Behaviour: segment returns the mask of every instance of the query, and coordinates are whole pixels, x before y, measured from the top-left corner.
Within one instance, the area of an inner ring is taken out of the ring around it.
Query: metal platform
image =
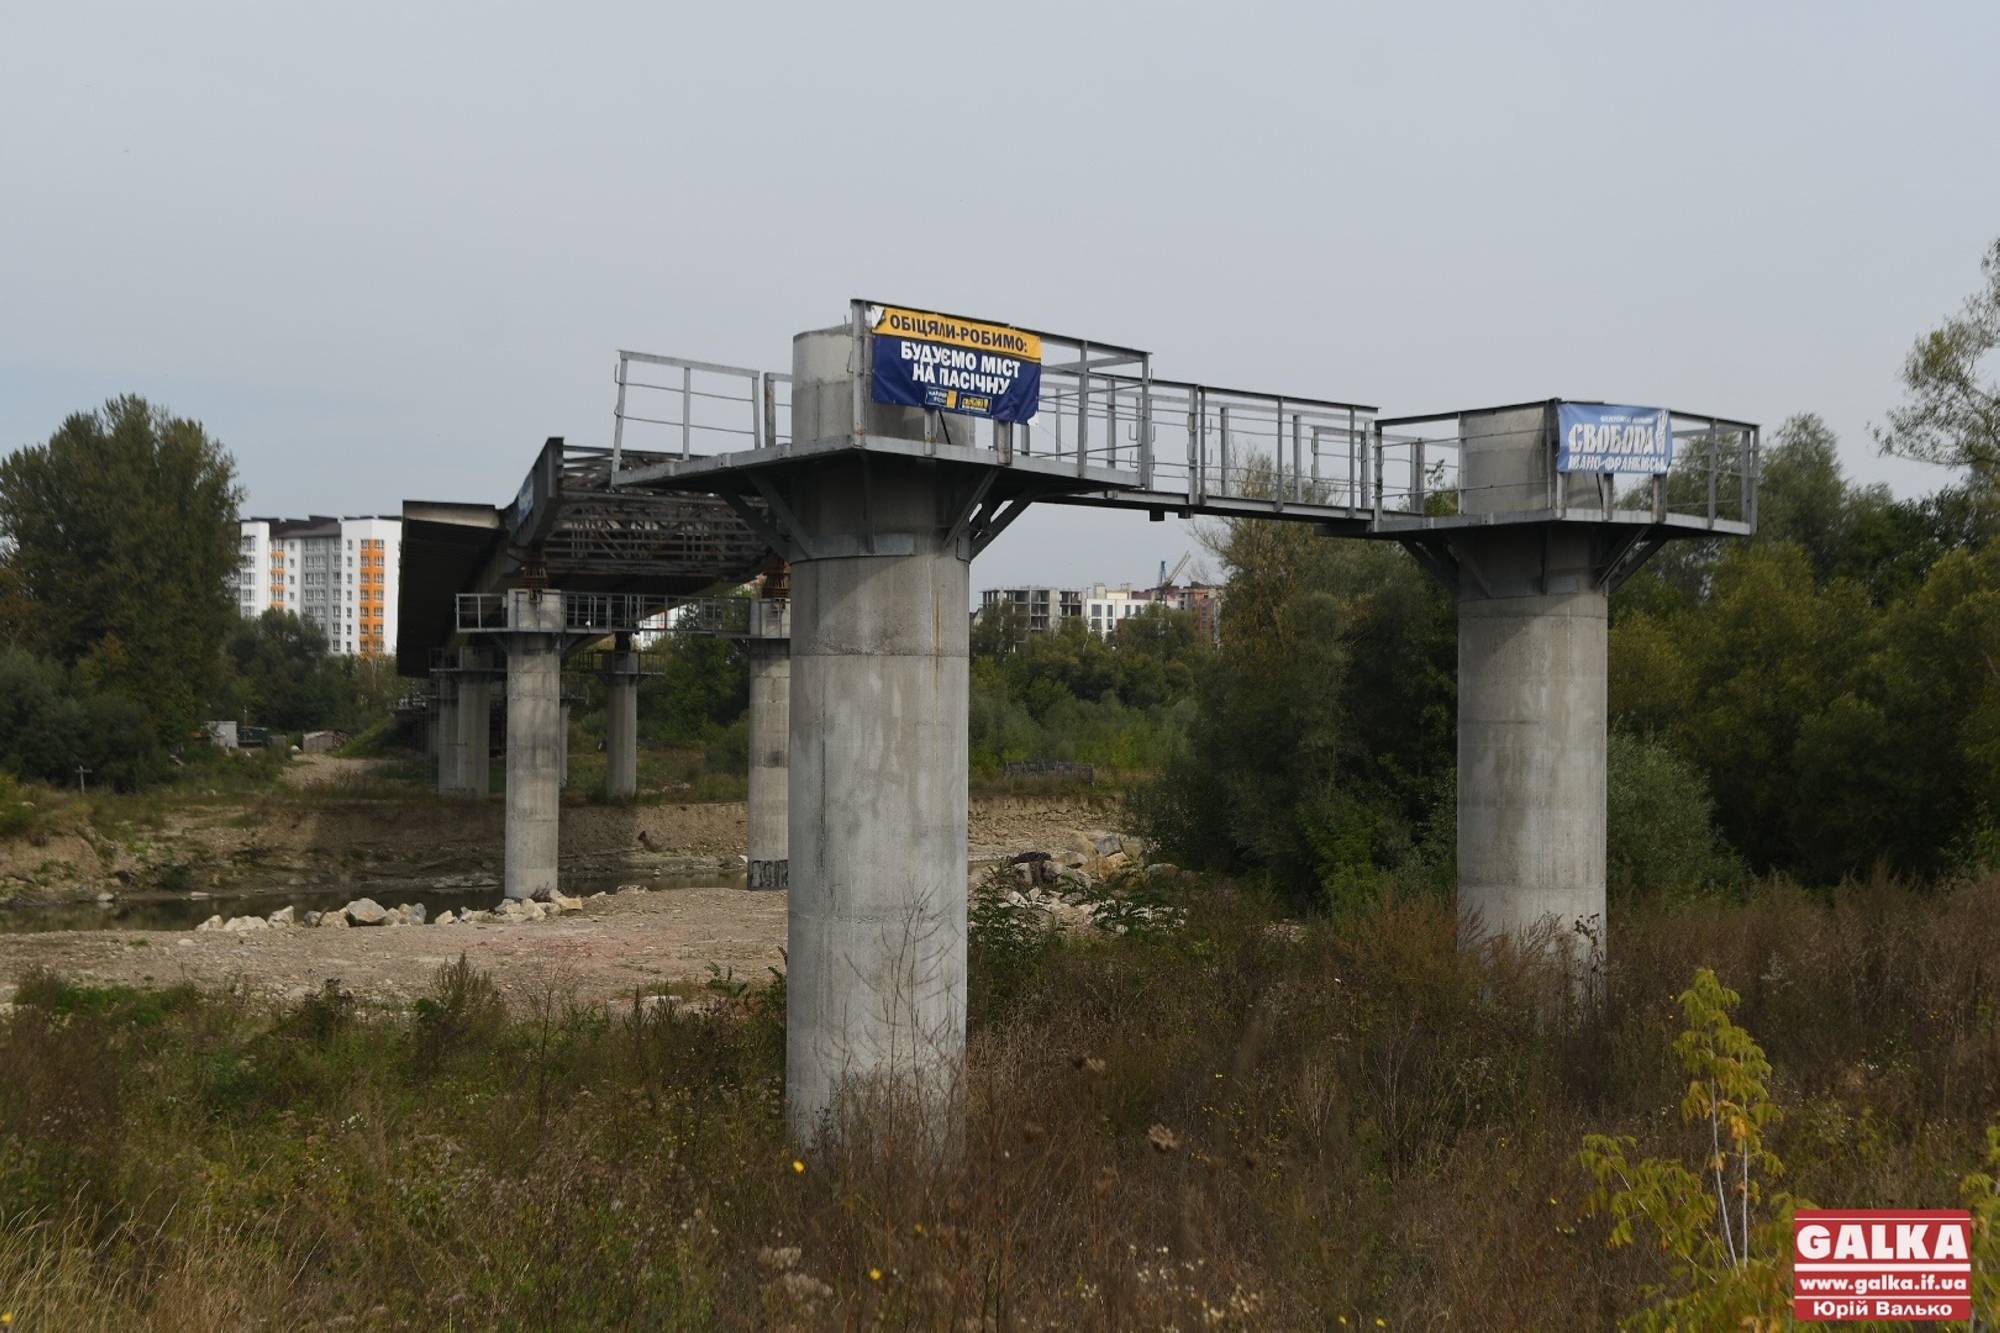
[[[1558,482],[1554,411],[1563,399],[1415,416],[1381,417],[1373,406],[1320,396],[1252,391],[1154,377],[1150,352],[1027,328],[1045,348],[1039,412],[1015,425],[941,412],[926,412],[923,438],[855,434],[800,440],[791,432],[790,374],[624,350],[618,356],[613,436],[605,484],[620,492],[729,493],[770,504],[767,477],[805,461],[860,451],[996,469],[1008,480],[997,494],[1025,493],[1042,502],[1148,511],[1152,515],[1271,518],[1316,523],[1333,535],[1394,539],[1463,527],[1546,522],[1645,525],[1671,536],[1748,533],[1753,525],[1758,427],[1701,413],[1672,412],[1674,436],[1687,444],[1668,475],[1625,489],[1594,479],[1588,497]],[[1481,438],[1465,421],[1525,407],[1547,408],[1546,492],[1515,509],[1469,504],[1457,485],[1461,455]],[[871,302],[849,303],[857,422],[872,355]]]
[[[570,448],[558,437],[545,443],[510,505],[408,501],[404,503],[398,638],[399,671],[417,676],[458,631],[452,598],[460,592],[491,592],[529,581],[570,591],[611,591],[666,597],[694,594],[752,578],[767,558],[767,544],[736,507],[709,494],[649,493],[612,488],[609,449]]]

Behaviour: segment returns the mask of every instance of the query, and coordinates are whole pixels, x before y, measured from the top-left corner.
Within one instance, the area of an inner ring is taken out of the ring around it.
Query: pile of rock
[[[1118,933],[1140,923],[1170,923],[1180,918],[1179,909],[1145,899],[1137,890],[1194,878],[1191,874],[1165,862],[1146,863],[1144,841],[1134,837],[1105,832],[1076,835],[1065,852],[1031,851],[1016,856],[998,870],[1005,882],[1004,900],[1010,907],[1042,914],[1052,927],[1064,929],[1095,928]],[[972,882],[975,890],[985,879],[979,876]]]
[[[556,892],[539,901],[507,900],[493,910],[445,911],[432,920],[424,903],[415,903],[386,908],[371,898],[357,898],[336,911],[306,911],[301,917],[291,905],[261,917],[247,915],[227,918],[214,914],[195,929],[239,933],[297,926],[314,928],[387,927],[480,923],[523,924],[552,918],[560,914],[581,911],[584,900]]]

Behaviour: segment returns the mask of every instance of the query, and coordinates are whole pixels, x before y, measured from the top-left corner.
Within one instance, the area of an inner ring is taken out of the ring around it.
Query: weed
[[[1014,930],[1013,912],[973,912],[971,1038],[953,1152],[882,1151],[883,1134],[854,1134],[802,1155],[783,1129],[783,986],[725,974],[682,992],[721,1003],[581,1006],[560,973],[493,979],[454,961],[412,1010],[367,1009],[333,987],[276,1010],[228,994],[168,996],[29,977],[0,1028],[0,1292],[41,1326],[323,1325],[344,1314],[381,1326],[1292,1328],[1454,1323],[1496,1328],[1604,1327],[1635,1320],[1688,1288],[1689,1263],[1650,1243],[1607,1247],[1616,1214],[1589,1217],[1576,1151],[1587,1133],[1608,1136],[1631,1172],[1650,1160],[1680,1167],[1691,1255],[1721,1231],[1707,1136],[1715,1124],[1735,1183],[1746,1151],[1757,1197],[1729,1192],[1736,1239],[1748,1208],[1753,1264],[1783,1203],[1766,1182],[1844,1206],[1971,1206],[1981,1211],[1981,1273],[1992,1273],[1990,1114],[2000,1097],[1990,961],[2000,954],[1999,880],[1923,893],[1884,883],[1817,897],[1774,885],[1746,901],[1640,905],[1617,919],[1600,1012],[1570,1006],[1567,976],[1530,952],[1461,953],[1448,901],[1379,897],[1331,921],[1274,921],[1268,899],[1239,887],[1186,895],[1177,929],[1053,937]],[[1671,1113],[1701,1080],[1690,1123]],[[1706,1251],[1728,1270],[1734,1239]],[[1659,1234],[1634,1212],[1635,1239]]]

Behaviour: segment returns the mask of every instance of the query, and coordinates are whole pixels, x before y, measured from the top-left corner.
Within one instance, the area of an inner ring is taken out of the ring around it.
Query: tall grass
[[[801,1155],[782,1132],[782,991],[719,985],[710,1004],[577,1005],[558,970],[541,974],[507,1008],[479,974],[455,965],[412,1010],[369,1008],[330,988],[275,1014],[240,996],[88,990],[45,976],[22,988],[0,1040],[0,1293],[25,1327],[364,1322],[474,1326],[1061,1328],[1242,1327],[1600,1327],[1636,1312],[1665,1261],[1643,1248],[1610,1250],[1575,1155],[1585,1132],[1633,1134],[1646,1154],[1695,1156],[1681,1119],[1675,998],[1703,964],[1744,997],[1736,1017],[1765,1046],[1786,1117],[1771,1145],[1793,1168],[1786,1187],[1828,1205],[1951,1205],[2000,1103],[1999,881],[1924,894],[1883,882],[1818,897],[1776,886],[1743,903],[1637,907],[1615,920],[1603,1009],[1575,1011],[1566,981],[1531,955],[1461,955],[1448,903],[1389,898],[1330,923],[1279,923],[1254,895],[1221,886],[1190,895],[1182,928],[1070,943],[978,937],[964,1140],[942,1158],[827,1145]]]

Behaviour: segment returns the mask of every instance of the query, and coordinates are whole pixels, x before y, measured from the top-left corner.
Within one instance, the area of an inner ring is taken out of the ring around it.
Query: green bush
[[[29,836],[41,828],[44,822],[44,814],[39,804],[12,774],[0,769],[0,841],[8,840]]]
[[[1615,731],[1610,735],[1607,763],[1607,889],[1614,895],[1653,891],[1693,891],[1734,882],[1741,877],[1740,867],[1722,844],[1713,822],[1714,804],[1700,770],[1662,743]]]

